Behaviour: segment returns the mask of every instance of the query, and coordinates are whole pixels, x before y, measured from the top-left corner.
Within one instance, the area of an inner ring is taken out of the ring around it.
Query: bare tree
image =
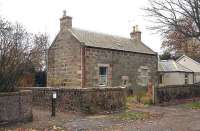
[[[19,24],[12,24],[7,21],[1,19],[0,22],[0,77],[0,91],[5,91],[3,90],[10,91],[14,91],[16,88],[17,83],[24,72],[27,69],[30,62],[30,47],[29,36],[25,29]]]
[[[31,58],[37,72],[38,71],[45,71],[47,66],[47,53],[49,45],[49,38],[47,34],[45,33],[46,34],[40,33],[33,35],[33,46]]]
[[[153,24],[150,28],[150,29],[158,31],[158,32],[164,34],[162,35],[168,34],[173,31],[180,33],[184,35],[184,37],[189,38],[193,37],[199,40],[200,40],[200,0],[149,0],[150,6],[144,9],[146,12],[149,19],[149,20],[153,22]]]
[[[47,47],[48,39],[47,35],[39,34],[35,35],[28,33],[24,27],[22,25],[18,24],[13,24],[3,19],[0,19],[0,92],[5,91],[14,91],[18,90],[17,86],[19,81],[23,77],[24,73],[32,71],[34,72],[36,67],[40,67],[40,63],[44,63],[42,66],[46,67],[45,66],[45,60]]]

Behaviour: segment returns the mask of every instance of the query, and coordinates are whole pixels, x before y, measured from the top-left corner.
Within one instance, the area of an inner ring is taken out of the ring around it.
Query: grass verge
[[[197,102],[193,102],[180,105],[181,107],[191,109],[200,109],[200,102],[199,101]]]
[[[112,117],[115,119],[122,120],[135,120],[133,121],[138,120],[142,120],[146,119],[150,117],[150,114],[145,112],[140,112],[126,111],[127,112],[123,112]]]

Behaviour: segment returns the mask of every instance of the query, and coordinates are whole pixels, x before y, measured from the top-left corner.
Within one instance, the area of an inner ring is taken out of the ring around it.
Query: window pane
[[[161,74],[159,80],[160,84],[164,83],[163,82],[163,76]]]
[[[105,85],[106,87],[107,83],[107,72],[108,68],[106,67],[99,67],[99,84],[101,85]]]
[[[99,71],[100,69],[99,73],[101,73],[98,75],[107,75],[107,67],[100,67]]]

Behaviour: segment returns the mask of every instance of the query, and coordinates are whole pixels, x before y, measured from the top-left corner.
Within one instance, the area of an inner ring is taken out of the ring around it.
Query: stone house
[[[130,34],[131,38],[127,38],[84,30],[75,28],[72,27],[72,17],[66,15],[65,11],[63,16],[60,20],[60,30],[48,51],[48,63],[47,82],[48,86],[54,86],[77,87],[104,87],[102,86],[111,87],[120,86],[122,85],[134,87],[137,86],[146,86],[149,80],[154,84],[158,83],[157,82],[157,66],[158,68],[157,54],[144,44],[141,40],[141,32],[135,28],[133,30]]]
[[[159,75],[159,85],[160,87],[164,86],[173,85],[182,85],[193,84],[194,82],[194,72],[191,70],[178,63],[174,60],[161,60],[160,62],[159,60],[159,65],[158,69]]]

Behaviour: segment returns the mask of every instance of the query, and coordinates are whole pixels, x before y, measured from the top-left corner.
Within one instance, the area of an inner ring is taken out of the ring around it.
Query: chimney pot
[[[66,9],[65,11],[64,9],[62,18],[60,18],[60,30],[65,30],[71,28],[72,28],[72,17],[66,15]]]
[[[133,30],[130,34],[131,39],[138,41],[141,41],[141,31],[139,31],[138,25],[134,26],[133,25]]]
[[[64,10],[63,13],[63,17],[66,17],[66,10]]]

